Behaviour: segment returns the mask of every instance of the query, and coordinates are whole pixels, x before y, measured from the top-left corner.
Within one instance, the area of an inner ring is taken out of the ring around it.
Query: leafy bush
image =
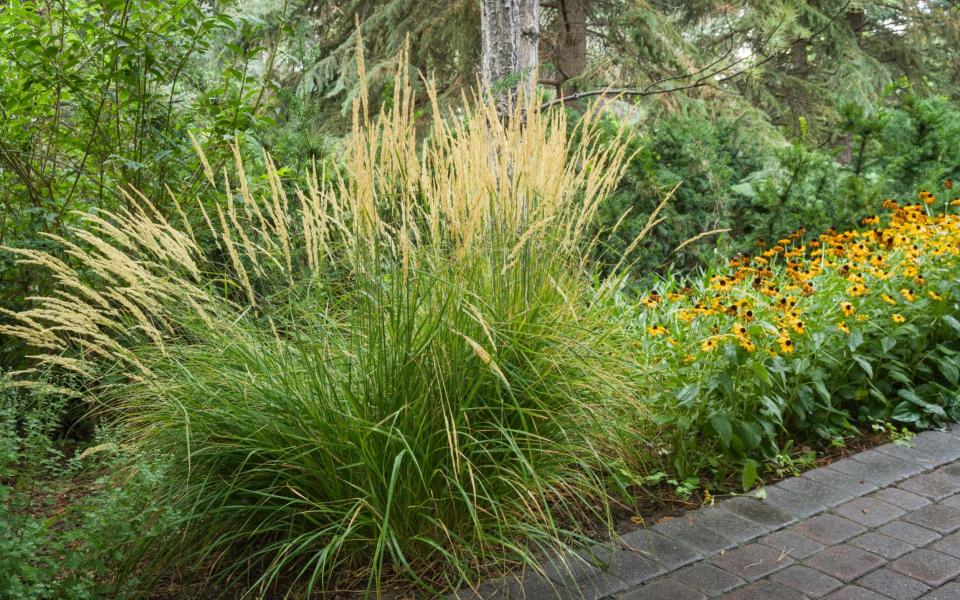
[[[601,211],[602,223],[608,226],[623,220],[617,231],[603,235],[606,262],[617,262],[617,251],[626,247],[670,189],[678,186],[659,215],[663,220],[644,241],[634,275],[641,280],[652,272],[685,271],[708,265],[725,256],[751,251],[757,241],[773,241],[803,227],[813,232],[854,227],[861,217],[878,212],[885,198],[908,197],[918,190],[934,190],[946,179],[960,179],[960,110],[945,97],[919,98],[905,83],[889,86],[884,100],[875,107],[847,106],[837,132],[839,141],[828,143],[808,138],[806,119],[799,119],[799,137],[788,141],[780,132],[752,121],[750,111],[736,118],[710,115],[697,103],[680,113],[657,119],[654,126],[638,126],[639,133],[632,143],[635,153],[623,182]],[[694,243],[684,243],[714,229],[727,232],[702,237]]]
[[[791,443],[840,439],[856,431],[856,427],[890,420],[923,428],[960,418],[960,341],[958,266],[960,220],[947,189],[938,202],[932,194],[922,194],[923,204],[900,206],[888,201],[893,210],[882,226],[878,216],[864,220],[873,228],[808,237],[800,230],[757,256],[732,259],[730,266],[713,269],[701,279],[667,279],[635,309],[638,362],[651,365],[646,380],[654,417],[672,432],[664,443],[678,473],[687,475],[709,470],[722,473],[734,465],[742,470],[744,487],[755,485],[759,461],[775,459]]]
[[[13,387],[7,377],[0,377],[0,557],[0,587],[4,597],[17,600],[127,598],[135,579],[118,583],[113,576],[127,545],[136,535],[166,527],[165,510],[150,502],[148,492],[163,466],[120,447],[107,431],[102,431],[92,445],[82,451],[58,436],[68,399],[42,386],[28,395]],[[126,477],[117,477],[116,468],[132,465],[136,468]],[[73,449],[77,452],[68,459],[66,455]]]

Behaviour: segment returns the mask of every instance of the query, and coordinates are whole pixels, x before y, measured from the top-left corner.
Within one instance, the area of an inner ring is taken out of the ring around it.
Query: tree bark
[[[539,0],[481,0],[482,56],[482,77],[485,87],[493,94],[499,114],[504,117],[509,115],[517,96],[530,96],[533,92],[538,61],[539,27]]]
[[[866,24],[866,13],[861,9],[847,11],[847,20],[850,27],[854,34],[857,45],[860,46],[862,41],[862,32]]]
[[[577,91],[573,88],[564,90],[563,86],[570,80],[583,74],[587,64],[587,4],[589,0],[558,0],[556,4],[557,16],[550,28],[550,43],[553,63],[556,74],[555,79],[551,83],[557,87],[557,97]]]
[[[808,59],[807,54],[809,41],[805,39],[798,39],[793,42],[791,46],[791,57],[793,69],[795,73],[802,75],[807,72],[808,64]]]

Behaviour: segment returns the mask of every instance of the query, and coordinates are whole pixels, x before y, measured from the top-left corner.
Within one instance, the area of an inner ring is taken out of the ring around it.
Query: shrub
[[[218,250],[205,257],[188,222],[174,228],[144,196],[128,195],[131,211],[83,216],[88,227],[72,231],[76,242],[59,240],[91,277],[87,278],[42,251],[15,250],[26,264],[50,269],[62,290],[24,313],[6,331],[48,351],[40,362],[80,374],[131,430],[135,446],[174,465],[152,495],[183,515],[177,538],[147,537],[141,549],[155,573],[170,565],[189,566],[226,586],[264,593],[277,586],[327,590],[344,581],[377,588],[399,574],[431,590],[455,584],[492,564],[531,559],[533,550],[565,543],[584,514],[607,521],[603,475],[620,433],[610,415],[633,406],[629,364],[615,357],[620,338],[590,279],[588,232],[599,202],[620,177],[626,151],[622,135],[601,145],[595,114],[579,121],[575,145],[562,112],[517,114],[504,125],[489,105],[477,105],[451,124],[437,120],[418,154],[409,87],[398,86],[390,111],[368,121],[365,95],[357,102],[343,177],[307,177],[304,188],[289,196],[268,157],[269,197],[252,194],[237,152],[236,177],[222,182],[225,200],[207,220]]]
[[[888,200],[889,216],[865,218],[867,229],[810,236],[799,230],[757,256],[737,258],[697,279],[667,279],[636,308],[637,361],[650,366],[646,378],[653,415],[673,432],[664,443],[676,471],[685,476],[708,470],[721,474],[734,465],[742,472],[745,489],[757,482],[758,465],[805,441],[838,440],[855,432],[857,426],[890,420],[923,428],[960,418],[960,356],[957,279],[960,220],[956,202],[946,189],[938,200],[930,193],[921,194],[922,204],[900,206]]]

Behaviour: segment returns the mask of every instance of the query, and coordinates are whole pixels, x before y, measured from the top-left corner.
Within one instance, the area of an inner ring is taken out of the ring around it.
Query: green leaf
[[[817,393],[825,402],[829,402],[831,399],[831,394],[825,385],[823,381],[821,373],[818,371],[814,371],[811,376],[811,378],[814,388]]]
[[[747,448],[752,449],[758,447],[762,439],[761,428],[755,423],[751,422],[741,421],[739,424],[739,429],[742,437]]]
[[[859,355],[854,354],[852,357],[869,377],[872,378],[873,376],[873,370],[871,365],[869,361],[865,358]]]
[[[700,389],[698,384],[688,384],[679,391],[676,396],[680,406],[690,406],[699,395]]]
[[[719,437],[724,447],[729,448],[733,432],[731,423],[726,416],[719,414],[714,414],[709,419],[710,425]]]
[[[942,407],[924,400],[912,390],[908,389],[902,389],[898,391],[898,395],[911,403],[924,409],[925,412],[946,419],[947,417],[946,413]]]
[[[917,422],[921,416],[914,405],[906,401],[904,401],[898,404],[891,415],[891,418],[900,422],[911,423]]]
[[[957,385],[960,380],[960,370],[949,358],[942,358],[938,363],[941,372],[948,381],[953,385]]]
[[[741,483],[744,491],[748,491],[753,488],[758,479],[758,463],[751,459],[747,459],[741,471]]]
[[[896,339],[888,336],[881,339],[881,347],[884,354],[888,353],[891,350],[897,345]]]
[[[950,315],[945,315],[942,320],[949,325],[953,330],[960,334],[960,322],[954,317]]]
[[[863,335],[861,330],[858,328],[852,330],[847,340],[847,345],[851,352],[855,351],[863,342]]]

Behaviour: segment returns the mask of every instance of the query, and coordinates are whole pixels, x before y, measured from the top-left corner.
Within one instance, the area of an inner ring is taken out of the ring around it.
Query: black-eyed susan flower
[[[790,327],[797,333],[801,335],[805,333],[805,327],[804,322],[800,319],[794,319],[790,321]]]
[[[912,291],[906,288],[900,290],[901,296],[908,302],[912,302],[916,299]]]
[[[778,341],[781,352],[785,354],[793,353],[795,349],[795,345],[793,341],[787,336],[779,336]]]
[[[704,341],[701,345],[701,350],[705,352],[710,352],[718,348],[718,343],[716,338],[711,337]]]
[[[940,301],[943,299],[942,296],[935,291],[931,290],[930,289],[927,293],[930,298],[935,301]]]
[[[850,330],[849,328],[845,322],[841,321],[836,324],[837,329],[846,334],[850,334]]]
[[[892,305],[896,305],[898,303],[897,302],[894,298],[887,294],[883,294],[882,293],[881,298],[885,303]]]
[[[891,317],[892,321],[899,324],[905,322],[905,318],[901,314],[897,313],[894,313]]]
[[[655,324],[647,328],[647,333],[654,337],[663,335],[667,333],[666,328],[660,325]]]
[[[845,301],[840,303],[840,307],[843,314],[848,317],[854,314],[855,310],[854,305],[850,302]]]
[[[857,284],[847,287],[847,293],[852,297],[858,297],[863,296],[867,294],[869,290],[865,285]]]

